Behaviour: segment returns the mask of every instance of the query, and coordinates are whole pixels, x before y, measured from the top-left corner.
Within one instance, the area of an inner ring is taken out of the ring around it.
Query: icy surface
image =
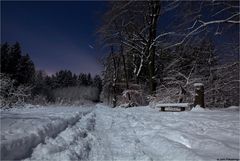
[[[1,119],[2,130],[1,139],[1,149],[5,146],[4,142],[9,144],[9,156],[20,156],[20,153],[28,154],[26,160],[85,160],[98,161],[119,160],[130,161],[134,160],[138,161],[143,160],[215,160],[225,158],[239,159],[239,138],[240,134],[239,119],[239,107],[221,110],[205,110],[201,108],[195,108],[191,111],[181,112],[160,112],[156,109],[149,108],[149,106],[129,108],[128,109],[118,108],[113,109],[102,105],[97,105],[97,108],[78,108],[74,107],[60,108],[45,108],[31,109],[24,111],[17,111],[1,112]],[[37,143],[33,135],[39,136],[43,141]],[[51,124],[52,130],[43,130],[47,124]],[[27,145],[31,145],[33,149],[26,153]],[[10,148],[16,147],[19,143],[18,150]],[[60,128],[66,123],[66,127]],[[36,142],[34,147],[32,142]],[[19,139],[23,141],[18,142]]]

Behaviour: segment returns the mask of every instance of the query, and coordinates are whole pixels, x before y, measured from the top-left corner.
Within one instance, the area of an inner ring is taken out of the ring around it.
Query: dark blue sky
[[[6,42],[13,43],[17,41],[21,44],[24,53],[28,53],[34,62],[37,69],[45,70],[49,74],[51,74],[62,69],[68,69],[77,74],[81,72],[96,74],[96,73],[100,74],[102,68],[99,60],[104,53],[97,45],[97,37],[96,32],[101,22],[102,14],[107,10],[108,2],[100,1],[48,1],[43,1],[33,2],[27,1],[23,2],[13,1],[5,1],[1,3],[1,42]],[[226,43],[233,39],[238,41],[238,29],[238,25],[224,34],[215,36],[213,38],[216,43],[217,49],[222,44]],[[171,17],[175,16],[177,12],[172,12],[171,14],[161,17],[159,21],[161,32],[172,30],[168,26],[172,20]],[[210,11],[205,11],[203,15],[207,18],[211,18],[211,14]],[[223,51],[221,48],[219,51]]]
[[[90,72],[93,74],[100,73],[101,69],[101,65],[98,59],[102,56],[102,51],[97,47],[96,36],[97,38],[96,31],[101,22],[101,15],[106,10],[107,2],[101,1],[96,2],[92,1],[86,2],[82,1],[62,2],[64,1],[54,2],[49,2],[45,1],[37,2],[16,2],[12,1],[6,2],[1,2],[2,29],[1,34],[2,42],[6,42],[13,43],[17,41],[21,44],[23,52],[28,53],[34,62],[37,69],[43,69],[49,74],[53,73],[61,69],[68,69],[75,73],[86,72]]]

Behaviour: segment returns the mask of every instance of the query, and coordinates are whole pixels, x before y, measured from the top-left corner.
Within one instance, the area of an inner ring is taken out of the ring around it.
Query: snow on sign
[[[171,113],[160,113],[148,106],[136,107],[126,109],[118,108],[113,109],[103,105],[98,104],[86,108],[80,107],[49,107],[25,109],[14,109],[10,111],[1,111],[1,160],[40,160],[55,161],[62,160],[66,161],[75,160],[86,160],[97,161],[102,160],[106,161],[111,160],[133,160],[137,161],[142,160],[161,160],[165,161],[174,160],[215,160],[223,158],[239,159],[239,139],[240,133],[238,107],[234,107],[226,110],[208,110],[200,108],[194,108],[191,112]]]
[[[203,86],[203,83],[194,83],[194,87]]]

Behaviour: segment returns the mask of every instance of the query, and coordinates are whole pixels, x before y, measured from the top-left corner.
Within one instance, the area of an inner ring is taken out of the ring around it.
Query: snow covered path
[[[88,160],[161,160],[214,160],[222,158],[232,158],[239,159],[239,112],[213,111],[206,111],[176,112],[158,112],[157,109],[152,109],[145,107],[140,107],[125,109],[118,108],[110,110],[107,108],[102,107],[95,110],[96,120],[95,130],[92,134],[96,138],[90,155]]]
[[[92,141],[94,138],[92,137],[90,132],[94,129],[95,123],[95,115],[92,113],[90,113],[86,115],[81,119],[73,126],[68,127],[67,129],[58,134],[59,135],[55,138],[46,138],[45,142],[38,145],[33,151],[31,158],[26,159],[25,161],[32,160],[38,160],[40,161],[45,160],[54,161],[65,160],[63,161],[72,160],[74,161],[79,160],[88,160],[92,145],[91,146]]]
[[[75,108],[69,107],[58,111],[57,108],[50,108],[41,113],[40,111],[33,110],[38,116],[43,120],[33,123],[36,125],[44,125],[43,122],[49,119],[53,121],[56,117],[73,120],[72,123],[67,123],[68,126],[58,131],[53,135],[49,135],[46,131],[46,137],[32,149],[30,155],[24,160],[75,160],[106,161],[111,160],[130,161],[135,160],[137,161],[144,160],[214,160],[227,158],[234,159],[239,159],[239,138],[240,134],[239,119],[239,111],[234,110],[219,111],[199,110],[195,110],[188,112],[160,112],[156,109],[152,109],[148,107],[136,107],[127,109],[119,108],[112,109],[98,104],[96,108]],[[11,137],[7,138],[11,130],[14,134],[20,128],[11,129],[17,126],[9,125],[3,132],[2,137],[11,142],[15,142]],[[9,155],[15,155],[25,150],[9,151]],[[26,117],[19,119],[28,124]],[[1,120],[7,117],[1,114]],[[1,142],[1,149],[5,146]],[[6,123],[1,122],[4,128]],[[28,117],[34,117],[33,113]],[[24,136],[29,136],[29,132]]]
[[[40,107],[38,108],[33,108],[13,109],[9,111],[1,111],[1,159],[7,160],[16,159],[22,159],[30,156],[34,147],[41,143],[45,142],[45,139],[49,137],[52,138],[56,137],[60,132],[65,130],[66,128],[75,124],[85,115],[90,112],[93,108],[69,107]]]

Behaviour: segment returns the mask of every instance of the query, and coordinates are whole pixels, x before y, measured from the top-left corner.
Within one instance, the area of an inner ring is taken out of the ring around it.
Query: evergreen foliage
[[[17,42],[11,46],[7,42],[1,45],[1,83],[3,87],[0,92],[0,98],[4,100],[10,100],[10,104],[17,101],[22,100],[26,101],[25,97],[30,98],[30,95],[33,101],[37,99],[36,102],[41,103],[43,100],[47,102],[53,102],[57,99],[54,96],[53,90],[58,89],[72,89],[76,88],[75,90],[79,90],[84,88],[77,88],[79,86],[87,86],[92,87],[88,89],[97,89],[98,100],[95,99],[94,101],[99,101],[99,96],[102,89],[102,84],[101,77],[97,75],[93,79],[91,74],[80,73],[79,75],[73,73],[69,70],[61,70],[50,76],[45,73],[45,72],[40,70],[36,71],[34,64],[29,55],[22,53],[20,44]],[[10,94],[12,93],[15,95],[14,97]],[[79,93],[84,92],[83,90]]]
[[[30,58],[28,54],[24,55],[22,55],[22,53],[20,45],[17,41],[13,46],[9,46],[8,43],[4,43],[1,47],[1,73],[7,74],[11,77],[10,78],[15,80],[15,85],[28,84],[32,84],[34,81],[35,68],[33,63]]]

